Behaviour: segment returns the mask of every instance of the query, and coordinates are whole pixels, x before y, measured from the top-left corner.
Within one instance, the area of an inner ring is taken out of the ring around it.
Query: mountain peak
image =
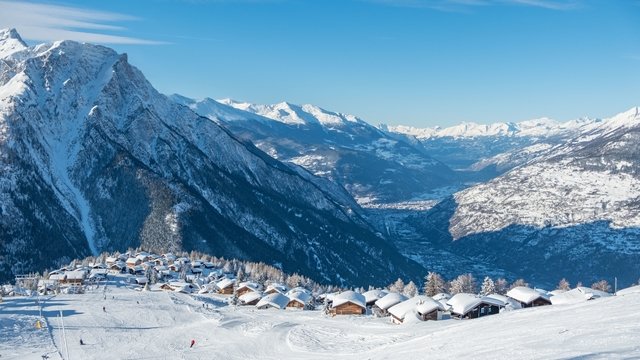
[[[9,29],[0,29],[0,58],[7,56],[18,51],[26,49],[27,45],[22,39],[18,33],[13,27]]]

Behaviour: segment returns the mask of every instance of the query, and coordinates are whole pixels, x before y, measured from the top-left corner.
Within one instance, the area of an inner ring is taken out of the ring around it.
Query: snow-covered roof
[[[333,299],[333,303],[332,305],[334,308],[347,303],[351,303],[359,306],[366,309],[366,304],[365,299],[363,295],[354,291],[349,290],[336,295]]]
[[[238,288],[239,289],[246,288],[251,290],[252,291],[258,291],[262,288],[261,285],[258,284],[254,282],[246,281],[247,282],[243,282],[239,283]]]
[[[138,260],[137,258],[131,257],[126,260],[127,265],[128,264],[135,264]]]
[[[401,294],[391,292],[393,293],[389,293],[380,299],[375,302],[375,305],[379,308],[383,310],[386,310],[393,306],[406,300],[407,300],[407,297]]]
[[[106,260],[107,263],[113,263],[117,261],[119,259],[116,257],[107,257]]]
[[[262,293],[254,291],[250,291],[242,295],[238,298],[241,304],[246,304],[261,298],[262,297]]]
[[[451,298],[451,295],[446,293],[439,293],[431,297],[436,301],[447,300]]]
[[[374,302],[382,298],[388,294],[388,292],[384,290],[380,289],[373,289],[375,290],[370,290],[364,293],[363,294],[364,297],[367,304]]]
[[[235,279],[224,278],[216,283],[216,287],[220,289],[223,289],[234,285],[236,281]]]
[[[509,297],[514,299],[522,303],[529,304],[538,299],[541,298],[549,300],[549,296],[544,293],[535,290],[528,287],[518,286],[508,291],[506,295]]]
[[[562,294],[568,291],[566,290],[561,289],[558,289],[551,291],[548,293],[550,296],[554,296]]]
[[[451,312],[457,314],[463,315],[480,304],[480,298],[475,295],[471,294],[463,293],[458,293],[448,300],[447,303],[450,307]]]
[[[58,274],[52,274],[49,276],[49,280],[54,280],[58,281],[67,279],[65,274],[61,274],[57,273]]]
[[[285,293],[287,292],[287,288],[285,285],[278,283],[273,283],[269,285],[268,285],[266,289],[266,292],[269,292],[273,290],[280,293]]]
[[[285,295],[291,300],[289,301],[295,301],[305,305],[310,301],[312,297],[310,292],[306,291],[294,290],[296,291],[292,290]]]
[[[277,292],[275,293],[269,294],[264,297],[257,303],[256,308],[263,309],[268,307],[272,307],[280,309],[284,309],[289,302],[289,298],[286,296]]]
[[[425,314],[433,311],[438,309],[440,310],[444,310],[440,303],[427,296],[423,295],[419,295],[414,297],[397,304],[389,308],[388,312],[400,320],[404,319],[406,314],[411,313],[416,313]]]
[[[602,291],[584,287],[579,287],[555,296],[551,297],[550,301],[554,305],[568,304],[572,304],[586,301],[602,297],[607,297],[611,296],[610,294]]]
[[[84,271],[80,270],[76,270],[74,271],[68,271],[65,273],[67,280],[82,280],[85,278],[86,274]]]
[[[485,295],[485,299],[494,299],[499,302],[503,304],[498,306],[505,307],[511,309],[519,309],[521,308],[521,304],[517,301],[506,296],[498,294],[491,294],[486,296]]]

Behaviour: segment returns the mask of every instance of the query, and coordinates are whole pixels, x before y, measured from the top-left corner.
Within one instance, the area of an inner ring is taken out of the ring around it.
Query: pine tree
[[[483,281],[481,289],[480,294],[484,296],[496,293],[496,289],[494,281],[490,278],[491,277],[486,276]]]
[[[558,290],[562,290],[566,291],[570,290],[570,283],[564,278],[562,278],[559,282],[556,289]]]
[[[411,298],[417,295],[418,290],[417,287],[413,281],[411,281],[404,287],[403,292],[403,294],[408,297]]]
[[[444,280],[441,275],[435,272],[429,272],[425,278],[424,291],[426,296],[434,296],[439,293],[445,292],[446,284]]]
[[[388,287],[390,292],[402,293],[404,289],[405,285],[403,280],[399,278],[396,281]]]

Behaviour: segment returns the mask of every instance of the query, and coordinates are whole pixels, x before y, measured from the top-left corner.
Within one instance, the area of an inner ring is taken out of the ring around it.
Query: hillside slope
[[[218,255],[263,261],[280,266],[290,272],[301,272],[320,281],[347,282],[354,284],[391,282],[390,273],[413,277],[422,272],[419,266],[408,261],[373,230],[360,214],[361,210],[348,196],[305,172],[276,161],[249,143],[241,142],[224,128],[161,95],[147,82],[142,73],[128,63],[126,55],[101,46],[64,41],[27,48],[15,31],[3,30],[0,49],[13,48],[0,59],[0,184],[0,277],[5,280],[15,273],[37,270],[68,261],[66,254],[78,256],[141,245],[158,250],[197,250]]]

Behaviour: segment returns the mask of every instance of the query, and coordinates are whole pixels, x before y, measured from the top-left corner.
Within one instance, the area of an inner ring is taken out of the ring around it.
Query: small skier
[[[84,343],[82,339],[80,339],[80,345],[84,345]]]
[[[104,306],[102,308],[104,313],[105,311],[106,313],[106,307]]]
[[[195,339],[192,339],[190,344],[190,348],[192,348],[195,344]]]

